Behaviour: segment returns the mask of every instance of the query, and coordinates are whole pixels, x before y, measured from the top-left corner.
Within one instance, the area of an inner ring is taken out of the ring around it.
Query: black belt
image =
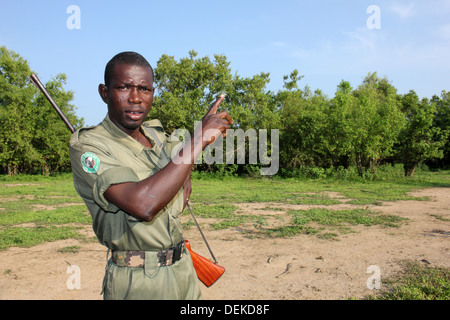
[[[145,263],[146,255],[146,251],[136,251],[116,250],[112,250],[112,261],[116,264],[121,267],[144,267]],[[183,239],[182,241],[175,246],[171,248],[158,251],[157,255],[159,266],[169,266],[180,260],[182,258],[185,247],[185,243]]]

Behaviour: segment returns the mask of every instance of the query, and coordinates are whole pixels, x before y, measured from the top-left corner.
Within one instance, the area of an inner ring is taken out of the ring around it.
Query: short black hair
[[[115,64],[124,64],[142,66],[151,68],[152,76],[154,80],[154,74],[153,69],[149,62],[141,55],[138,53],[130,51],[125,51],[127,52],[122,52],[114,56],[107,64],[105,70],[104,78],[105,84],[108,88],[113,72]]]

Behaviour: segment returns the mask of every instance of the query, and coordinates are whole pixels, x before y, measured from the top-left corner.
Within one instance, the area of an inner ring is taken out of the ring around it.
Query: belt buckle
[[[160,266],[169,266],[173,264],[173,250],[169,249],[159,251],[157,257],[158,255]]]
[[[158,256],[160,266],[170,266],[174,264],[174,262],[179,260],[183,257],[183,253],[185,246],[184,240],[179,242],[176,246],[169,249],[164,249],[158,252],[157,256]]]
[[[173,263],[173,252],[175,251],[171,250],[167,250],[165,258],[165,265],[168,266],[172,265]]]

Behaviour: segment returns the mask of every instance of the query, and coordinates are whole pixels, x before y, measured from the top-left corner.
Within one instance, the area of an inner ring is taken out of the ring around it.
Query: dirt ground
[[[428,196],[431,201],[407,201],[387,202],[380,206],[368,206],[372,210],[408,218],[399,228],[368,227],[360,226],[351,228],[357,232],[339,235],[338,240],[322,240],[313,235],[299,235],[293,238],[281,239],[268,238],[258,239],[244,236],[241,229],[214,231],[204,228],[206,236],[220,265],[226,268],[225,274],[210,289],[202,285],[203,298],[207,300],[336,300],[362,297],[375,292],[367,287],[367,280],[374,274],[369,266],[378,266],[382,279],[400,272],[402,261],[415,261],[432,266],[450,267],[450,190],[444,187],[415,191],[411,195],[419,197]],[[30,248],[13,248],[0,252],[0,299],[63,300],[102,300],[100,293],[106,259],[106,249],[99,244],[82,242],[77,240],[65,240],[40,245]],[[192,227],[185,232],[185,237],[190,240],[193,250],[209,258],[208,252],[196,228]],[[240,204],[241,213],[257,214],[268,205],[264,203]],[[338,194],[332,194],[343,204],[326,207],[336,209],[366,207],[347,204],[348,199],[344,199]],[[69,266],[78,267],[81,288],[73,288],[73,274]],[[77,244],[82,247],[77,253],[60,253],[58,249]],[[283,205],[282,209],[305,209],[321,206],[303,205]],[[263,214],[285,215],[287,211],[277,210],[264,210]],[[92,235],[89,227],[84,231]]]

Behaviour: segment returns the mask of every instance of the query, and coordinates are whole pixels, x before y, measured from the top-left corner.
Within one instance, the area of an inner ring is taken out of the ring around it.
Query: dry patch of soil
[[[229,300],[256,299],[270,300],[291,299],[336,299],[361,298],[374,292],[367,288],[367,280],[373,273],[367,273],[369,265],[377,265],[380,269],[382,279],[400,271],[402,260],[417,261],[435,266],[450,267],[450,192],[445,187],[414,191],[411,196],[430,197],[431,201],[405,201],[387,202],[380,206],[369,206],[369,209],[410,219],[398,228],[368,227],[360,226],[352,227],[353,233],[339,235],[338,240],[325,240],[309,235],[301,235],[291,238],[249,238],[238,228],[216,231],[212,231],[205,227],[205,233],[219,263],[226,268],[225,274],[210,288],[203,287],[203,299],[225,299]],[[100,293],[106,259],[106,249],[98,243],[86,243],[76,240],[65,240],[40,245],[30,248],[13,248],[0,252],[0,299],[87,299],[91,300],[102,299]],[[340,200],[342,204],[330,206],[304,205],[283,205],[275,210],[269,210],[275,205],[263,203],[239,204],[240,210],[243,214],[262,214],[273,216],[272,222],[281,221],[276,217],[283,217],[288,209],[308,209],[314,207],[325,207],[329,209],[367,208],[350,204],[338,194],[329,195]],[[190,240],[194,251],[208,258],[208,252],[196,228],[192,227],[185,232],[185,237]],[[80,271],[81,289],[68,289],[67,282],[72,275],[70,266],[78,266]],[[77,253],[62,253],[58,250],[70,246],[81,246]],[[93,235],[89,227],[82,231],[92,237]]]

